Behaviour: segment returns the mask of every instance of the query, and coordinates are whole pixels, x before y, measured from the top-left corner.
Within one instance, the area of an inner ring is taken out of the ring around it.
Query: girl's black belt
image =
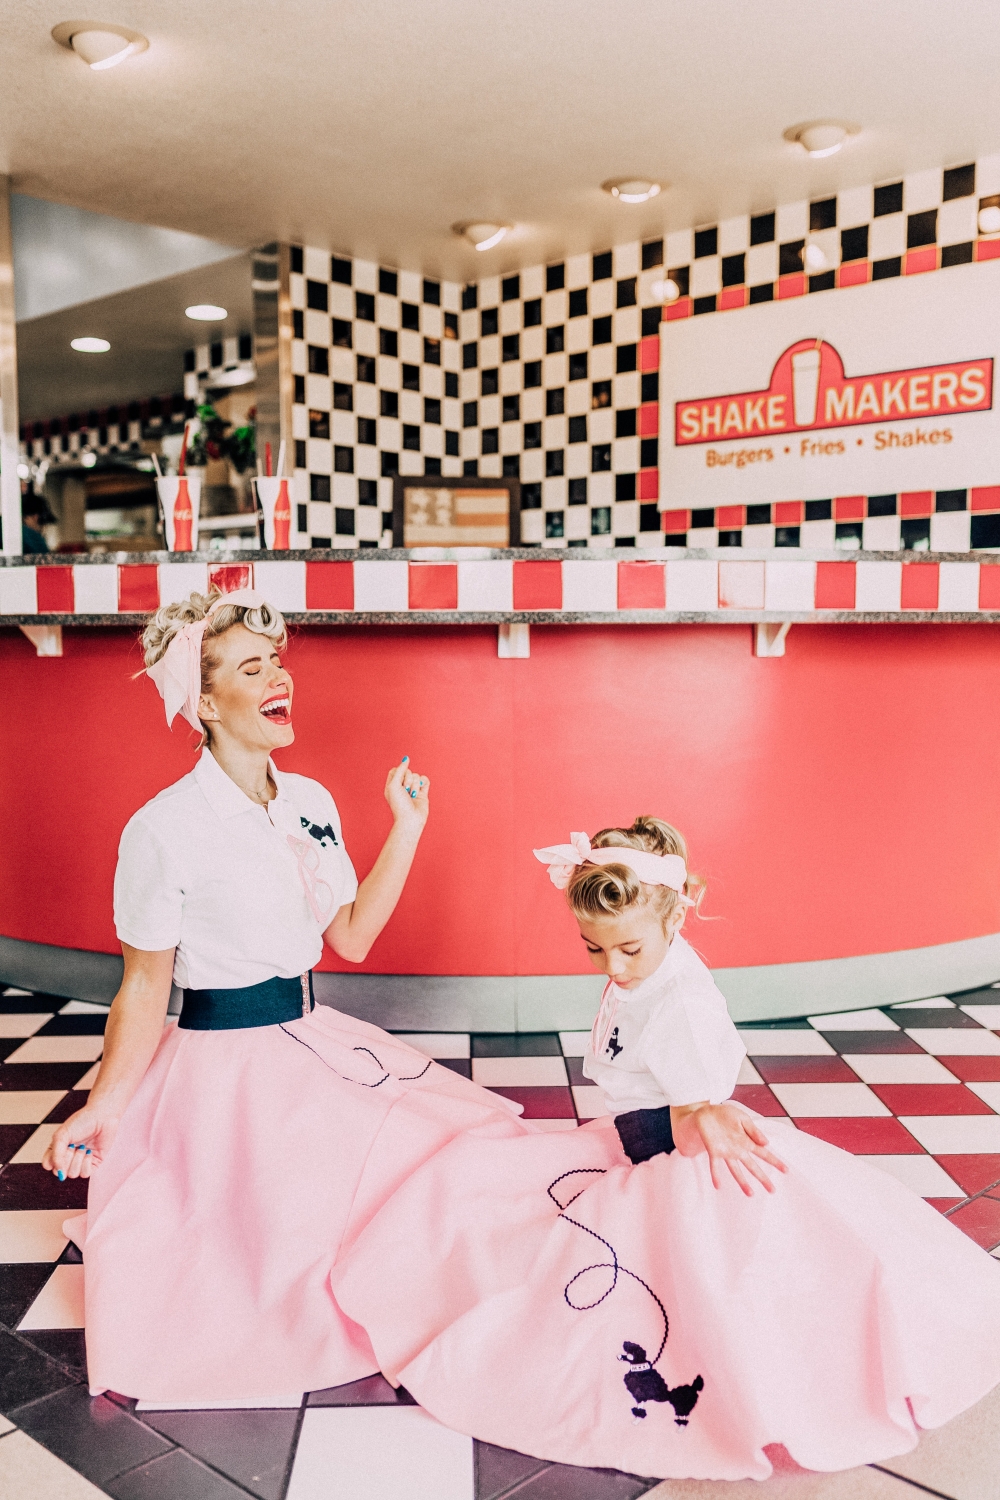
[[[633,1164],[641,1163],[660,1153],[670,1154],[675,1148],[672,1132],[669,1105],[659,1108],[638,1110],[616,1115],[614,1122],[624,1150]]]
[[[186,989],[182,991],[182,1008],[178,1023],[180,1029],[213,1030],[254,1028],[279,1024],[297,1019],[309,1014],[314,1007],[312,976],[311,972],[292,978],[275,977],[253,986],[230,988]]]

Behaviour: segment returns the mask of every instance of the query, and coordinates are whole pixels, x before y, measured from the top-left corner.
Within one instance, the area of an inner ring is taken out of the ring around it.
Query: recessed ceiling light
[[[783,134],[785,139],[800,146],[810,157],[819,158],[830,156],[840,151],[849,137],[859,133],[860,127],[847,122],[831,120],[821,120],[803,123],[789,128]]]
[[[480,252],[488,250],[500,243],[508,234],[510,226],[497,223],[485,222],[461,223],[453,225],[453,232],[466,239]]]
[[[111,346],[108,340],[96,337],[81,337],[71,340],[71,348],[77,352],[94,353],[108,352]]]
[[[631,204],[641,204],[657,196],[661,190],[660,184],[654,181],[643,179],[624,179],[610,181],[602,184],[603,189],[621,202]]]
[[[88,21],[63,22],[54,28],[51,34],[56,42],[74,52],[93,70],[105,70],[148,48],[148,39],[139,32],[113,24]]]
[[[90,468],[94,467],[97,462],[97,455],[92,451],[85,451],[81,457],[81,463],[83,467]]]
[[[650,287],[650,293],[655,301],[663,303],[676,301],[680,294],[680,288],[677,282],[670,278],[654,280]]]
[[[185,312],[187,317],[194,320],[207,322],[212,321],[220,321],[226,319],[228,315],[227,310],[217,305],[209,304],[197,304],[186,307]]]

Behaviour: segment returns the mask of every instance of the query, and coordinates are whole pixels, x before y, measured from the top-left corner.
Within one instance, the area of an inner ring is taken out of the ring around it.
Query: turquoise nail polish
[[[88,1155],[92,1154],[92,1148],[86,1148],[86,1154]]]
[[[75,1149],[75,1143],[69,1142],[68,1145],[69,1149]]]
[[[406,763],[410,760],[409,759],[408,755],[404,755],[402,758],[402,763]]]
[[[65,1174],[61,1169],[57,1173],[57,1177],[60,1182],[66,1181]]]

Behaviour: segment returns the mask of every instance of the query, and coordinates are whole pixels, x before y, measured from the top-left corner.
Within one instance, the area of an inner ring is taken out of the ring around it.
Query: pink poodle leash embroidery
[[[317,923],[324,927],[333,915],[334,895],[328,883],[319,876],[320,861],[319,852],[315,845],[288,833],[287,842],[296,858],[299,874],[310,910]],[[322,889],[326,894],[325,909],[321,908],[319,897]]]
[[[614,1248],[608,1241],[584,1224],[569,1216],[566,1210],[586,1190],[584,1185],[563,1203],[554,1191],[560,1182],[578,1175],[603,1175],[605,1169],[572,1169],[556,1178],[547,1189],[548,1195],[560,1210],[559,1216],[597,1240],[608,1250],[613,1260],[592,1263],[578,1271],[565,1286],[563,1294],[567,1305],[577,1311],[593,1310],[616,1290],[620,1273],[629,1277],[644,1289],[653,1300],[662,1319],[663,1331],[655,1356],[650,1360],[643,1346],[628,1340],[623,1341],[623,1351],[618,1360],[631,1366],[623,1381],[633,1402],[632,1416],[640,1420],[647,1416],[644,1406],[646,1402],[668,1403],[673,1407],[677,1426],[686,1426],[705,1383],[700,1373],[691,1383],[671,1389],[655,1367],[663,1353],[669,1332],[669,1321],[662,1301],[649,1285],[638,1275],[621,1264]],[[612,1272],[611,1283],[593,1302],[578,1304],[572,1299],[571,1290],[577,1281],[591,1272],[606,1269]]]

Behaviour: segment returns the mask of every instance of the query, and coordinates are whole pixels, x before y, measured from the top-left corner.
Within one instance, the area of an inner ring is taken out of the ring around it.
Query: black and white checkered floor
[[[39,1165],[54,1125],[80,1107],[101,1055],[106,1010],[94,1005],[9,988],[0,995],[0,1492],[2,1500],[80,1500],[105,1494],[124,1500],[504,1500],[628,1500],[647,1493],[670,1500],[773,1495],[790,1500],[915,1500],[923,1493],[955,1500],[1000,1500],[1000,1397],[992,1397],[891,1465],[826,1476],[804,1474],[777,1452],[775,1477],[764,1484],[664,1481],[550,1464],[471,1440],[444,1428],[378,1376],[346,1387],[306,1394],[294,1408],[257,1410],[149,1410],[112,1394],[92,1400],[87,1393],[81,1257],[60,1231],[66,1211],[85,1206],[85,1183],[59,1183]],[[856,1153],[918,1192],[991,1253],[1000,1255],[1000,986],[907,1005],[741,1027],[748,1053],[736,1095],[773,1121],[780,1151],[780,1131],[799,1127]],[[409,1042],[474,1080],[522,1103],[525,1117],[545,1129],[570,1129],[601,1112],[599,1093],[581,1074],[586,1033],[493,1035],[408,1035]]]

